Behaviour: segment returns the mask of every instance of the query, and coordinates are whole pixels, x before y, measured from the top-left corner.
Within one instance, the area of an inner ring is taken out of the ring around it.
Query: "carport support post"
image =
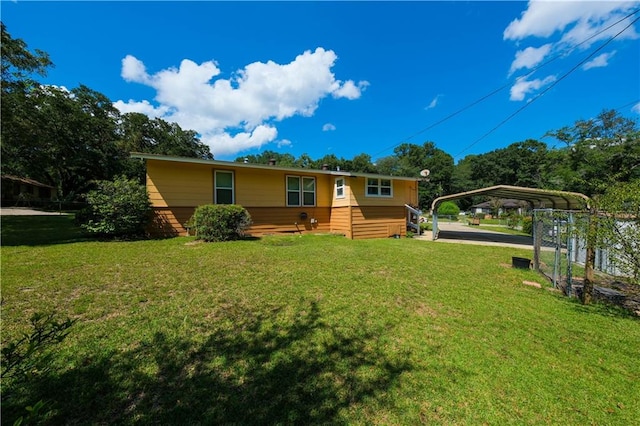
[[[595,252],[597,225],[597,217],[595,209],[591,208],[589,212],[588,221],[588,228],[586,238],[586,248],[585,271],[583,288],[581,298],[581,302],[584,304],[590,304],[593,296]]]
[[[438,230],[438,219],[437,214],[435,211],[432,215],[432,239],[434,242],[437,238]]]
[[[540,271],[540,252],[542,243],[543,223],[539,218],[537,212],[534,212],[534,220],[535,220],[533,229],[534,247],[533,266],[536,271]]]

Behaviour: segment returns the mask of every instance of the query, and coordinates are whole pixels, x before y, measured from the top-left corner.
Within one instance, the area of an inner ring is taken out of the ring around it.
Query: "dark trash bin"
[[[512,257],[512,267],[522,269],[530,269],[531,261],[531,259],[518,257]]]

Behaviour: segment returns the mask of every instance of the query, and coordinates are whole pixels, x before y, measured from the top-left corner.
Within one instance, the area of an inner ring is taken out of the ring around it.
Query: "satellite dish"
[[[420,175],[423,177],[428,177],[430,174],[430,170],[426,169],[424,169],[420,171]]]

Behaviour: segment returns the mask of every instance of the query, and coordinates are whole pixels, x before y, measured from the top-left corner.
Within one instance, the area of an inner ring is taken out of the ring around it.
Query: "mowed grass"
[[[12,393],[12,404],[3,403],[3,422],[10,422],[21,408],[42,398],[50,403],[50,424],[314,424],[635,424],[640,416],[640,322],[619,310],[602,305],[584,306],[550,291],[522,285],[523,280],[545,281],[534,272],[510,268],[511,256],[530,256],[528,250],[449,244],[409,239],[348,240],[337,236],[279,236],[225,243],[199,243],[190,238],[127,242],[82,241],[81,233],[65,244],[54,244],[57,233],[68,236],[72,222],[59,223],[48,238],[34,236],[28,228],[10,226],[13,219],[2,217],[2,338],[5,343],[25,330],[31,313],[54,311],[79,320],[56,350],[52,370],[25,387],[3,386],[3,394]]]

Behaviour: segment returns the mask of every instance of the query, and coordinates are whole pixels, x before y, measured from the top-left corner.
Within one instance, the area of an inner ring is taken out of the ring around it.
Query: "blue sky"
[[[392,154],[396,144],[432,142],[458,160],[467,155],[483,153],[531,138],[555,144],[543,134],[596,115],[604,109],[618,109],[625,117],[640,118],[640,40],[637,22],[602,48],[603,44],[640,16],[640,12],[599,34],[604,29],[640,8],[640,2],[589,1],[519,2],[152,2],[2,2],[2,20],[12,36],[48,53],[56,66],[42,79],[44,83],[73,88],[83,84],[108,96],[122,112],[136,111],[179,123],[183,128],[197,130],[219,160],[270,150],[319,158],[329,153],[347,159],[364,152],[376,159]],[[502,87],[499,93],[432,128],[435,123]],[[521,107],[521,112],[493,130]]]

